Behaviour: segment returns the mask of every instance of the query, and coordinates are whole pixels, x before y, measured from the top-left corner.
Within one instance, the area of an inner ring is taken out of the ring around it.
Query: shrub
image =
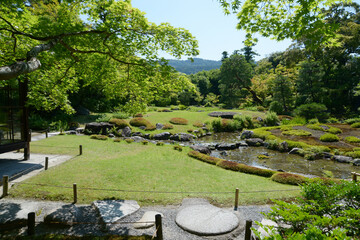
[[[143,114],[139,113],[137,113],[137,115],[136,113],[134,117],[143,117]]]
[[[307,178],[303,176],[295,174],[283,172],[277,172],[279,173],[275,173],[271,178],[273,181],[285,184],[296,185],[304,184],[306,182]]]
[[[164,130],[169,129],[173,129],[174,127],[174,126],[168,123],[165,123],[163,128],[162,129]]]
[[[191,133],[195,130],[191,129],[188,129],[187,132],[189,133]]]
[[[144,139],[141,143],[144,145],[148,145],[149,141],[145,140]]]
[[[256,109],[257,107],[257,111],[264,112],[266,110],[265,107],[261,106],[257,106]]]
[[[270,177],[274,174],[278,172],[277,171],[266,169],[259,168],[251,166],[250,166],[243,164],[239,164],[238,167],[239,167],[239,171],[245,173],[261,176],[266,177]]]
[[[112,141],[116,142],[121,142],[121,139],[117,138]]]
[[[117,112],[112,114],[112,118],[123,119],[125,119],[129,118],[129,114],[122,112]]]
[[[176,125],[186,125],[188,124],[188,120],[187,120],[183,118],[171,118],[169,122]]]
[[[304,130],[286,130],[288,131],[283,131],[282,134],[285,135],[301,136],[309,136],[313,135],[309,132]]]
[[[353,151],[351,152],[346,152],[345,155],[346,156],[354,158],[360,158],[360,151]]]
[[[99,122],[109,122],[111,120],[111,116],[109,116],[106,114],[102,114],[94,121]]]
[[[308,123],[311,124],[318,124],[319,122],[320,121],[316,118],[315,118],[308,120]]]
[[[145,130],[148,131],[152,131],[156,130],[156,126],[151,124],[147,126],[146,126]]]
[[[334,127],[331,127],[325,131],[333,134],[341,134],[342,132],[342,130],[338,128]]]
[[[360,122],[356,122],[350,125],[352,126],[350,127],[355,128],[360,128]]]
[[[360,122],[360,118],[350,118],[352,119],[347,119],[346,118],[345,123],[349,124],[353,124],[359,122]]]
[[[320,137],[320,141],[325,142],[336,142],[340,140],[338,136],[334,134],[328,133],[325,134]]]
[[[125,140],[127,143],[131,143],[134,142],[134,139],[128,138],[129,139],[125,139]]]
[[[139,118],[141,117],[137,118],[132,118],[129,122],[131,126],[133,126],[138,127],[143,126],[147,127],[152,125],[149,121],[143,118]]]
[[[157,141],[156,146],[164,146],[164,142],[158,142]]]
[[[243,128],[251,129],[254,128],[255,125],[253,119],[252,120],[251,116],[245,115],[235,115],[234,117],[234,121],[236,122],[238,130],[239,130]]]
[[[282,121],[282,125],[296,124],[301,125],[305,125],[307,122],[305,118],[300,116],[297,116],[289,120],[288,119],[284,119],[280,120]]]
[[[48,128],[49,124],[48,121],[47,121],[39,115],[37,114],[31,114],[29,117],[29,127],[34,130],[43,130],[47,128]]]
[[[100,140],[106,140],[109,138],[107,136],[103,135],[91,135],[90,137],[91,139]]]
[[[211,122],[212,128],[215,132],[229,132],[238,131],[242,130],[242,123],[239,121],[234,120],[234,121],[228,119],[224,119],[218,118]]]
[[[267,126],[274,126],[278,125],[280,121],[279,120],[277,114],[274,112],[268,111],[270,112],[267,112],[264,120],[264,124]]]
[[[318,124],[310,124],[306,125],[307,128],[320,131],[324,131],[324,128],[322,127]]]
[[[129,125],[125,120],[121,119],[114,118],[112,119],[108,122],[116,125],[116,127],[121,128],[121,129],[127,127],[125,126],[129,126]]]
[[[269,159],[270,157],[266,155],[262,154],[261,154],[256,157],[259,159]]]
[[[198,127],[199,128],[204,127],[205,124],[200,121],[195,121],[193,124],[194,127]]]
[[[199,160],[205,162],[215,165],[216,165],[220,162],[223,161],[222,159],[214,157],[209,156],[205,154],[203,154],[197,151],[190,151],[188,154],[189,156]]]
[[[360,139],[356,137],[352,136],[348,136],[350,137],[346,137],[345,140],[346,142],[353,143],[360,143]]]
[[[239,163],[231,161],[225,160],[220,161],[217,165],[218,166],[225,169],[235,171],[239,171]]]
[[[319,121],[324,122],[328,117],[327,109],[325,105],[317,103],[308,103],[310,104],[305,104],[301,105],[297,108],[294,111],[297,116],[301,116],[307,119],[308,120],[313,118],[317,118]]]
[[[274,112],[277,114],[282,114],[283,112],[283,107],[281,103],[277,101],[273,101],[270,103],[269,110],[269,111]]]
[[[188,107],[186,106],[181,104],[177,106],[179,107],[178,108],[181,110],[184,110]]]
[[[173,148],[175,150],[182,151],[183,150],[182,146],[178,145],[174,145]]]
[[[337,118],[331,117],[333,118],[330,118],[326,121],[329,123],[339,123],[339,120]]]

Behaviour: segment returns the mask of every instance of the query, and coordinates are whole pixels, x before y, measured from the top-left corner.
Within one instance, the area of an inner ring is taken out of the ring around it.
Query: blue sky
[[[195,36],[199,43],[200,54],[198,57],[211,60],[221,60],[221,54],[224,50],[231,54],[234,50],[240,49],[244,47],[243,42],[245,38],[245,33],[236,29],[237,20],[235,15],[224,15],[224,14],[217,0],[132,0],[132,5],[137,8],[146,13],[146,16],[149,21],[158,24],[163,22],[167,22],[176,27],[184,28],[188,30]],[[254,49],[260,56],[256,56],[256,60],[263,58],[272,53],[278,51],[283,51],[291,44],[290,40],[279,42],[265,38],[260,38]],[[169,58],[165,54],[164,57]]]

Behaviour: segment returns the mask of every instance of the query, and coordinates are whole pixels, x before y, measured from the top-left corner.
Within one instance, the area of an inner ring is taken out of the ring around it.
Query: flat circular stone
[[[184,208],[180,210],[176,217],[176,222],[180,227],[189,232],[194,233],[198,235],[218,235],[230,232],[239,226],[239,220],[235,214],[229,211],[221,209],[210,204],[204,205],[194,205]]]

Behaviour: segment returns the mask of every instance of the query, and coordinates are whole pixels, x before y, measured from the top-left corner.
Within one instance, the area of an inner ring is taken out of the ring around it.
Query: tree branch
[[[56,43],[56,41],[52,41],[50,42],[45,44],[41,44],[36,46],[27,53],[27,60],[25,61],[21,61],[14,63],[10,65],[0,67],[0,80],[7,80],[18,77],[18,76],[22,74],[26,74],[34,71],[40,68],[42,66],[41,65],[40,61],[36,58],[39,53],[41,52],[50,50]]]

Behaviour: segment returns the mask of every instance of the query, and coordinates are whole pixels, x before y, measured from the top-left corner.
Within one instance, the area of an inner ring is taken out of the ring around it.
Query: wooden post
[[[352,180],[355,182],[357,182],[357,176],[356,172],[352,172]]]
[[[45,170],[49,169],[48,168],[48,162],[49,158],[47,157],[45,157]]]
[[[82,145],[79,145],[79,155],[82,155],[83,150],[82,149]]]
[[[239,190],[240,189],[236,188],[235,195],[235,203],[234,206],[235,204],[234,209],[236,212],[238,208],[239,196]]]
[[[251,240],[251,233],[252,221],[250,220],[246,220],[245,233],[245,240]]]
[[[48,137],[48,130],[46,130],[45,135],[47,139]]]
[[[5,175],[4,177],[3,175],[3,192],[2,197],[6,197],[8,194],[8,188],[9,190],[8,186],[9,180],[9,176]]]
[[[155,214],[155,229],[157,230],[156,235],[156,240],[163,240],[162,222],[162,219],[161,214],[157,214],[156,216]]]
[[[73,204],[77,203],[77,185],[75,182],[73,185],[73,194],[74,200]]]
[[[35,235],[35,212],[30,212],[29,214],[28,212],[28,216],[27,223],[28,230],[27,232],[29,236]]]

